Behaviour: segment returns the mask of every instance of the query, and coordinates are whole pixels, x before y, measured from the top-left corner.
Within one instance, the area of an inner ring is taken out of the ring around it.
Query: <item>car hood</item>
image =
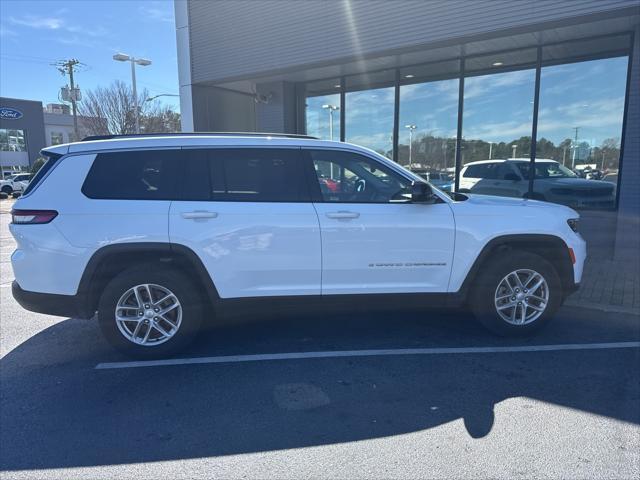
[[[454,209],[457,204],[467,213],[471,213],[476,212],[480,215],[494,214],[498,215],[506,210],[512,215],[517,214],[512,210],[516,208],[521,211],[523,216],[537,211],[547,213],[551,213],[555,215],[566,216],[566,218],[576,218],[580,215],[569,207],[553,203],[527,199],[464,193],[469,199],[463,202],[454,202]]]

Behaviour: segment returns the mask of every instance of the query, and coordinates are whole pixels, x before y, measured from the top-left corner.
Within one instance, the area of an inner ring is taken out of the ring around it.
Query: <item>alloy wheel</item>
[[[176,295],[165,287],[155,284],[141,284],[128,289],[119,299],[115,308],[115,319],[119,330],[126,339],[137,345],[146,346],[155,346],[164,343],[172,338],[179,329],[182,321],[182,307]]]
[[[545,278],[539,273],[533,270],[525,269],[520,269],[511,272],[500,281],[496,290],[494,302],[496,310],[500,317],[509,324],[518,325],[525,325],[533,322],[539,318],[545,311],[549,302],[549,289]]]

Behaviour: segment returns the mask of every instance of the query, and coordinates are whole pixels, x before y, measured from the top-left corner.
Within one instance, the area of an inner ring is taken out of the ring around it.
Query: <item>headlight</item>
[[[573,219],[569,219],[568,218],[567,223],[572,230],[577,233],[578,233],[579,221],[578,217]]]

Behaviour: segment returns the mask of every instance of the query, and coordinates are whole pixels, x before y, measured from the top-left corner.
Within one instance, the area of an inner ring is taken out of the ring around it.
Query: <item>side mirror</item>
[[[508,173],[504,175],[504,179],[518,182],[521,181],[521,178],[517,175],[514,173]]]
[[[435,203],[436,197],[433,192],[429,184],[422,182],[413,182],[411,186],[411,203],[421,203],[426,204]]]

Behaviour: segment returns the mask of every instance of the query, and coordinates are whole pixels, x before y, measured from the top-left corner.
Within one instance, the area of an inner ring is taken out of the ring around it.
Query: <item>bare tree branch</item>
[[[83,135],[130,134],[135,133],[134,101],[132,89],[122,81],[116,80],[108,87],[98,87],[85,93],[79,108],[80,113],[84,118],[82,119]],[[149,96],[149,92],[145,89],[139,93],[138,104],[140,123],[142,133],[162,133],[180,131],[180,115],[167,106],[162,106],[157,102],[145,102]]]

